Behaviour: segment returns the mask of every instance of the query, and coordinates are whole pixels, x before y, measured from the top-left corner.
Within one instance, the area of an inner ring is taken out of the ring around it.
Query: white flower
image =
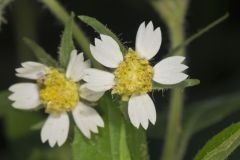
[[[46,111],[49,115],[44,125],[41,130],[41,139],[43,143],[47,141],[52,148],[56,144],[59,146],[63,145],[67,138],[69,130],[69,118],[67,112],[72,112],[73,117],[76,124],[83,134],[88,138],[90,138],[91,134],[90,132],[98,133],[98,127],[104,127],[104,123],[102,119],[95,109],[80,101],[81,97],[85,100],[95,102],[105,93],[101,91],[98,92],[88,89],[85,84],[80,85],[79,81],[83,78],[83,70],[90,68],[90,61],[84,61],[83,53],[77,54],[77,50],[72,50],[70,60],[65,74],[59,69],[48,67],[43,64],[32,62],[23,62],[21,68],[16,69],[17,76],[33,80],[36,80],[36,83],[19,83],[12,85],[9,89],[12,93],[9,97],[10,100],[14,101],[13,106],[14,108],[27,110],[30,109],[36,109],[42,103]]]
[[[128,112],[131,123],[137,128],[141,125],[146,130],[150,121],[154,125],[156,121],[156,110],[153,102],[147,93],[152,91],[152,80],[158,83],[168,85],[176,84],[186,79],[189,76],[181,72],[188,68],[188,67],[180,63],[186,58],[181,56],[174,56],[163,59],[153,67],[150,65],[149,60],[155,56],[159,50],[161,45],[162,39],[160,28],[154,29],[152,22],[149,22],[146,27],[144,21],[140,26],[137,33],[136,38],[135,51],[130,48],[124,58],[117,42],[109,36],[100,34],[101,39],[95,39],[95,46],[90,44],[90,49],[92,54],[95,59],[106,67],[114,69],[113,73],[96,69],[87,69],[83,78],[86,82],[86,87],[97,92],[106,91],[112,88],[112,94],[117,94],[121,96],[123,101],[128,101]]]

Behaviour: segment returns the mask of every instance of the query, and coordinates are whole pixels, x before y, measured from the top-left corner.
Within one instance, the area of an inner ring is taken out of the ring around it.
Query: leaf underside
[[[194,159],[195,160],[223,160],[227,158],[240,144],[240,123],[235,123],[237,124],[234,124],[225,129],[215,136],[210,140],[207,143],[198,153]]]

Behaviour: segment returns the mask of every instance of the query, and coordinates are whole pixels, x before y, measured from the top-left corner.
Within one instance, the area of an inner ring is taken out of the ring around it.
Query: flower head
[[[78,84],[71,80],[66,78],[65,75],[56,69],[54,68],[50,68],[46,76],[43,81],[38,82],[41,102],[43,103],[47,113],[60,113],[68,111],[70,111],[75,108],[79,100],[79,97]]]
[[[152,89],[152,85],[153,69],[151,65],[149,64],[148,60],[141,58],[136,52],[131,49],[129,49],[124,61],[119,64],[118,68],[114,71],[115,79],[116,84],[114,86],[112,92],[114,94],[118,94],[122,96],[122,100],[124,101],[128,101],[130,95],[143,94],[151,91]]]
[[[124,57],[119,46],[115,40],[109,36],[100,34],[101,39],[95,39],[95,46],[90,44],[90,49],[92,54],[95,59],[106,67],[114,69],[113,73],[96,69],[86,69],[84,79],[86,82],[86,87],[95,91],[106,91],[112,88],[112,93],[121,96],[123,101],[128,101],[128,112],[130,120],[134,126],[138,128],[141,124],[146,130],[150,121],[154,125],[156,121],[156,110],[153,102],[147,93],[152,91],[152,81],[162,84],[169,85],[176,84],[186,79],[189,76],[181,72],[188,68],[186,66],[181,64],[185,58],[181,56],[174,56],[166,58],[159,62],[155,66],[151,66],[149,60],[155,56],[159,50],[161,45],[162,39],[160,28],[154,29],[152,22],[149,22],[146,26],[144,21],[139,27],[136,37],[135,50],[130,48]]]
[[[83,77],[83,70],[91,67],[89,61],[84,61],[83,53],[77,54],[77,50],[73,50],[70,59],[66,72],[62,69],[58,68],[48,67],[44,64],[33,62],[23,62],[21,68],[16,69],[17,75],[19,77],[35,80],[37,83],[19,83],[12,85],[9,89],[12,93],[9,97],[10,100],[14,101],[13,107],[19,109],[35,109],[41,104],[45,108],[45,112],[49,114],[49,115],[44,125],[41,130],[41,138],[42,142],[49,141],[50,146],[53,147],[57,143],[59,147],[66,141],[69,130],[69,121],[68,112],[72,112],[73,117],[78,127],[86,137],[90,138],[91,134],[90,132],[98,133],[98,127],[103,127],[104,124],[102,119],[95,109],[82,102],[81,99],[94,102],[98,100],[102,96],[104,92],[96,92],[86,88],[85,84],[81,85],[79,82]]]

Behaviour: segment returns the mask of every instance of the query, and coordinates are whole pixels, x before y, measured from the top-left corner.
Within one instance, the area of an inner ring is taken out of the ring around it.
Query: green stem
[[[183,132],[181,135],[180,139],[179,137],[178,148],[179,148],[176,153],[176,160],[182,160],[186,151],[189,140],[191,136],[191,134],[190,130],[195,126],[192,125],[196,123],[191,122],[193,123],[186,124],[188,125],[184,127]],[[205,33],[209,31],[211,29],[215,27],[219,24],[223,22],[229,17],[229,13],[226,13],[226,14],[208,25],[208,26],[201,30],[197,33],[190,37],[184,42],[173,50],[173,53],[179,50],[180,48],[185,47],[196,39],[201,36]],[[197,119],[196,117],[195,121]]]
[[[167,131],[165,139],[165,145],[164,147],[162,159],[165,160],[175,160],[175,153],[177,144],[181,129],[182,107],[183,109],[183,97],[184,97],[183,93],[183,89],[178,88],[173,90],[171,95],[171,99],[170,110],[169,114],[168,121]]]
[[[178,144],[179,137],[181,133],[182,122],[182,113],[184,100],[184,89],[180,88],[175,88],[171,93],[170,105],[170,109],[168,117],[167,131],[166,132],[165,143],[162,156],[162,160],[176,160],[176,151]],[[170,24],[169,22],[168,25],[170,33],[171,42],[172,46],[171,48],[174,48],[183,42],[184,42],[184,31],[183,18],[182,20],[176,21],[172,20]],[[173,54],[175,55],[184,56],[185,54],[185,48],[183,47]]]
[[[177,150],[175,156],[176,154],[176,160],[182,160],[184,157],[187,147],[189,140],[192,134],[192,132],[188,130],[190,130],[195,127],[193,126],[196,125],[196,122],[195,122],[197,118],[195,119],[194,119],[190,122],[192,123],[186,123],[188,124],[184,127],[178,142],[178,147],[179,149]],[[196,116],[200,116],[201,114],[200,115],[196,115]]]
[[[181,23],[178,25],[176,25],[176,24],[172,26],[169,26],[169,30],[172,32],[170,32],[171,44],[172,45],[171,48],[175,48],[184,41],[184,31],[183,24]],[[185,54],[185,47],[182,47],[180,48],[174,52],[174,55],[184,56]]]
[[[229,16],[229,13],[226,13],[226,14],[213,22],[208,25],[204,28],[200,30],[200,31],[186,39],[184,42],[179,45],[175,47],[174,48],[171,52],[170,50],[169,56],[173,54],[182,48],[186,47],[188,45],[198,38],[203,35],[210,30],[226,20]]]
[[[74,22],[73,27],[73,34],[76,40],[82,49],[83,51],[91,61],[94,67],[99,68],[101,68],[101,65],[92,57],[89,46],[90,45],[89,41],[86,37],[84,33],[78,25]],[[65,25],[68,21],[70,17],[70,16],[67,12],[61,5],[58,1],[54,0],[42,0],[41,2],[48,7],[48,8],[57,19]]]
[[[170,0],[161,0],[157,1],[153,1],[152,4],[154,8],[159,14],[167,24],[169,30],[172,47],[169,55],[176,55],[185,56],[185,47],[193,41],[220,23],[227,19],[229,15],[227,14],[212,23],[202,30],[185,41],[184,38],[184,21],[187,8],[188,4],[188,0],[184,1],[178,0],[180,1],[174,0],[170,1]],[[184,94],[184,89],[174,89],[171,94],[170,107],[170,111],[168,116],[168,120],[166,136],[165,143],[162,156],[162,160],[181,160],[184,155],[185,149],[178,149],[179,145],[179,140],[181,133],[180,133],[182,126],[182,114]],[[185,147],[186,149],[188,139],[186,137],[182,137],[186,139],[186,143],[182,143],[180,147]],[[178,154],[176,154],[178,150],[180,150]]]

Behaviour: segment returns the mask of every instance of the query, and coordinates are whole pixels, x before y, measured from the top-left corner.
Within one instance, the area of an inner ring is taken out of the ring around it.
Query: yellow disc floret
[[[121,95],[123,101],[127,101],[131,95],[142,94],[146,93],[152,90],[152,84],[153,70],[152,66],[149,65],[149,61],[140,57],[137,53],[130,48],[127,53],[125,57],[125,59],[118,67],[114,72],[116,84],[113,88],[112,93]]]
[[[79,100],[78,87],[78,85],[74,82],[66,78],[64,74],[57,70],[58,69],[51,68],[45,78],[40,81],[39,79],[38,83],[40,88],[40,99],[46,108],[46,112],[49,113],[60,113],[68,111],[70,111],[75,107]]]

